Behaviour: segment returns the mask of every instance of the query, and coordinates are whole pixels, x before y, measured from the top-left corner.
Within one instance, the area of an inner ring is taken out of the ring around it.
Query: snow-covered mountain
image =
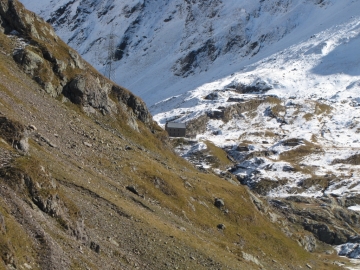
[[[301,58],[304,53],[293,54],[293,58],[305,64],[312,55],[323,60],[323,65],[313,60],[308,73],[322,78],[325,72],[343,72],[326,68],[343,57],[341,44],[347,44],[356,50],[356,34],[352,34],[352,39],[347,41],[346,32],[357,30],[346,26],[352,22],[355,28],[360,8],[360,1],[348,0],[341,1],[329,0],[253,0],[204,1],[162,0],[157,1],[135,0],[48,0],[40,1],[22,0],[26,7],[36,12],[53,24],[58,34],[100,71],[105,72],[105,60],[107,56],[108,36],[112,30],[116,34],[115,45],[119,49],[116,53],[115,74],[115,81],[141,96],[149,106],[164,99],[192,90],[206,83],[225,77],[280,51],[307,41],[307,58]],[[338,39],[337,43],[327,44],[327,38],[343,30],[345,39]],[[290,86],[299,79],[288,75],[285,79]],[[308,40],[309,38],[327,30],[330,36],[325,35]],[[355,64],[359,59],[359,53],[349,57]],[[349,70],[350,75],[360,75],[354,70]],[[284,84],[285,80],[281,77],[280,83]]]

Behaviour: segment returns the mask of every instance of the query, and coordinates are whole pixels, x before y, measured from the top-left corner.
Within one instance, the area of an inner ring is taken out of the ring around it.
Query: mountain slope
[[[118,36],[116,43],[121,51],[117,51],[118,80],[122,80],[144,98],[160,124],[173,119],[188,123],[189,132],[200,140],[196,145],[179,145],[179,153],[204,169],[211,167],[220,175],[235,174],[239,181],[270,200],[281,200],[289,211],[286,216],[314,234],[319,240],[332,244],[341,244],[354,241],[351,236],[359,231],[357,219],[348,218],[359,214],[352,211],[359,209],[359,139],[359,62],[359,1],[228,1],[187,2],[165,1],[148,2],[62,1],[56,6],[35,7],[32,3],[27,3],[55,25],[56,29],[62,35],[94,64],[106,56],[94,57],[96,51],[107,46],[106,35],[113,25]],[[235,164],[228,172],[214,164],[208,164],[213,159],[209,141],[223,148]],[[345,254],[354,257],[358,253],[351,247]],[[308,206],[300,212],[295,205],[302,209],[304,201]],[[325,237],[318,228],[322,228],[328,232]],[[65,21],[71,25],[71,29],[66,27]]]
[[[234,185],[212,174],[201,173],[188,163],[175,155],[167,143],[167,137],[152,120],[143,102],[126,90],[103,77],[57,37],[51,27],[16,1],[0,0],[1,29],[0,34],[0,168],[0,269],[184,269],[260,269],[294,269],[305,268],[307,264],[317,269],[339,269],[331,255],[307,253],[298,243],[309,238],[309,234],[285,221],[281,216],[275,217],[270,206],[258,199],[241,186]]]

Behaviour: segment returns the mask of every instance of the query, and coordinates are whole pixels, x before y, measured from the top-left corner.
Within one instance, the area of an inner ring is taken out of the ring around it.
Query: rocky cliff
[[[38,83],[41,88],[52,97],[64,96],[74,103],[82,106],[88,112],[100,112],[104,114],[118,113],[115,102],[119,102],[125,105],[121,109],[132,124],[136,118],[148,126],[152,126],[153,122],[144,102],[125,89],[108,80],[97,72],[79,56],[77,52],[67,46],[62,40],[58,38],[53,29],[50,25],[44,23],[42,19],[33,13],[26,11],[22,4],[16,1],[2,1],[0,7],[1,21],[0,28],[3,33],[12,35],[16,47],[13,56],[14,60],[22,67],[23,71]],[[110,97],[113,93],[117,100],[114,102]]]

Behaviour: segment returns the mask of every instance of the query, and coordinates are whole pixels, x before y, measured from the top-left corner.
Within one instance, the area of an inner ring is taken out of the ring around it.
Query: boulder
[[[204,99],[209,100],[216,100],[220,97],[219,96],[217,92],[213,92],[209,94],[204,97]]]
[[[216,198],[214,204],[217,208],[221,208],[225,206],[224,201],[222,199]]]
[[[100,253],[100,245],[92,241],[91,241],[90,245],[90,249],[96,252],[96,253]]]
[[[242,152],[246,152],[250,151],[249,147],[247,146],[243,146],[239,145],[238,147],[237,145],[236,151]]]
[[[282,169],[283,171],[284,172],[294,172],[295,170],[292,166],[286,165],[285,166],[284,165]]]
[[[23,152],[28,152],[29,150],[29,146],[28,139],[29,138],[25,137],[21,139],[18,144],[18,149]]]

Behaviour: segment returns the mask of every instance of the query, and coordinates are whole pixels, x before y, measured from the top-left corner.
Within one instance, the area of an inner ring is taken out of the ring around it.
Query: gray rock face
[[[41,56],[34,52],[30,50],[26,49],[19,51],[14,55],[14,59],[23,66],[24,70],[27,74],[34,75],[35,75],[35,70],[38,70],[43,65],[44,61],[44,60]]]
[[[313,233],[320,241],[330,244],[342,244],[341,241],[342,240],[337,238],[339,238],[338,234],[333,231],[325,224],[305,224],[304,227],[307,230]]]
[[[40,184],[30,177],[24,174],[24,182],[31,196],[33,202],[44,212],[54,217],[61,217],[65,216],[64,208],[65,208],[63,203],[57,194],[56,189],[52,187],[51,183],[44,183]]]
[[[196,118],[187,122],[187,127],[186,125],[187,131],[186,130],[187,136],[196,136],[197,134],[204,133],[206,129],[207,125],[208,121],[209,123],[209,118],[207,115],[203,115],[198,118]]]
[[[34,14],[32,19],[29,15],[26,19],[22,20],[21,17],[23,14],[25,10],[25,8],[17,2],[15,1],[1,1],[0,4],[0,13],[1,17],[5,18],[7,20],[3,20],[3,23],[5,27],[5,32],[9,32],[13,29],[17,29],[17,31],[23,34],[26,34],[31,33],[36,34],[36,29],[34,29],[31,25],[35,18]]]
[[[111,90],[112,92],[116,97],[118,101],[123,103],[132,109],[132,111],[138,120],[139,120],[145,124],[148,125],[152,123],[152,117],[145,104],[142,100],[127,90],[116,85],[113,85]]]
[[[138,130],[138,126],[135,120],[139,120],[148,126],[153,123],[152,117],[145,104],[142,100],[134,95],[130,92],[118,86],[112,84],[102,78],[98,78],[91,74],[84,75],[79,75],[69,82],[64,88],[63,94],[74,103],[82,106],[85,108],[93,108],[99,110],[104,114],[118,111],[115,104],[109,97],[109,93],[113,93],[119,103],[119,109],[127,115],[127,122],[130,127],[135,130]]]
[[[204,97],[204,99],[209,100],[215,100],[219,98],[219,96],[217,92],[213,92]]]
[[[25,73],[32,77],[35,81],[43,87],[46,93],[53,97],[57,97],[60,93],[62,88],[60,86],[60,81],[53,71],[53,64],[46,59],[41,55],[27,48],[20,50],[15,52],[14,56],[14,60],[19,64],[20,64]]]
[[[271,204],[277,208],[291,222],[301,225],[306,230],[310,232],[319,240],[325,243],[333,245],[339,245],[348,242],[352,236],[356,235],[360,215],[355,212],[341,208],[335,200],[330,199],[326,202],[330,205],[324,204],[323,200],[308,198],[290,197],[285,200],[270,200]],[[309,238],[300,243],[306,248],[310,250],[315,247],[315,241]],[[310,207],[303,207],[304,203]]]
[[[106,86],[101,86],[99,82],[93,77],[89,75],[79,75],[70,82],[64,89],[63,94],[68,98],[74,103],[84,106],[89,106],[106,112],[110,112],[111,110],[110,100],[109,99],[106,90]]]

